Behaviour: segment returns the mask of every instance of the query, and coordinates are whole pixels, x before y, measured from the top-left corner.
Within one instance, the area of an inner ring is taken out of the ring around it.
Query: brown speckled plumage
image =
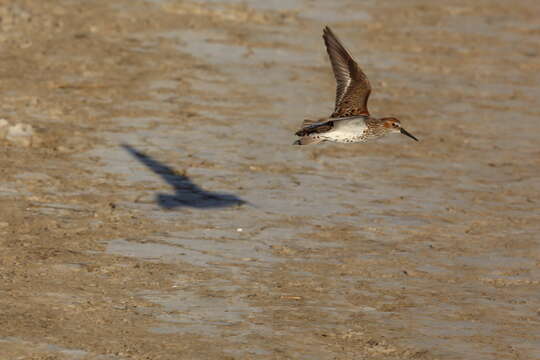
[[[345,48],[337,37],[328,26],[324,28],[323,37],[330,60],[337,85],[336,90],[335,108],[331,117],[339,118],[340,117],[347,117],[359,115],[369,115],[367,104],[371,90],[371,86],[367,77]]]
[[[337,85],[334,111],[329,118],[319,121],[304,120],[302,128],[295,133],[300,138],[294,144],[304,145],[329,141],[348,143],[365,141],[378,138],[391,133],[399,132],[418,141],[415,137],[402,128],[399,120],[395,118],[374,118],[370,116],[367,105],[371,90],[371,86],[367,77],[345,48],[337,37],[329,27],[324,28],[323,37],[330,60]]]

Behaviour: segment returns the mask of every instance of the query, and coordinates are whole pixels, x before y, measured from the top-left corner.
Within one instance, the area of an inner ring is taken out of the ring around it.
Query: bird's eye
[[[397,123],[393,123],[393,127],[396,127],[396,129],[399,125]]]

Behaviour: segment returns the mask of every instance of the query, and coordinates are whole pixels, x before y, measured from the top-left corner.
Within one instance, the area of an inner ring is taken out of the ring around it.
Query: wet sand
[[[455,1],[450,5],[421,0],[407,1],[248,1],[21,1],[0,3],[2,62],[0,119],[32,125],[36,133],[29,143],[2,140],[0,203],[0,359],[540,359],[540,150],[538,146],[540,82],[540,5],[535,1]],[[369,144],[292,147],[293,134],[303,119],[328,115],[333,108],[334,82],[321,38],[323,25],[331,25],[371,79],[374,90],[370,102],[372,115],[399,117],[419,143],[398,135]]]

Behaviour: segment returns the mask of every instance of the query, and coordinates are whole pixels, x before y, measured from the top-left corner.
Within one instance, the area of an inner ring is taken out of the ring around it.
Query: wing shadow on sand
[[[175,194],[168,194],[160,193],[156,195],[156,202],[162,208],[168,210],[181,207],[188,207],[202,209],[220,208],[246,204],[246,201],[232,194],[212,192],[204,190],[192,182],[189,177],[179,174],[175,170],[127,144],[120,145],[136,159],[143,164],[153,172],[158,175],[167,183],[172,186]]]

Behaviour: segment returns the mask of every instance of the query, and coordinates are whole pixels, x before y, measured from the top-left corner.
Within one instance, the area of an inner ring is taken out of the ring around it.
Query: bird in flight
[[[330,117],[322,120],[304,120],[301,129],[295,133],[300,138],[293,143],[299,145],[315,144],[327,141],[342,143],[356,143],[379,138],[392,133],[400,133],[418,141],[418,139],[404,129],[398,119],[393,117],[375,118],[370,116],[367,105],[371,90],[371,86],[367,77],[345,48],[337,37],[329,27],[324,28],[323,37],[337,84],[336,92],[335,107],[334,111]]]

